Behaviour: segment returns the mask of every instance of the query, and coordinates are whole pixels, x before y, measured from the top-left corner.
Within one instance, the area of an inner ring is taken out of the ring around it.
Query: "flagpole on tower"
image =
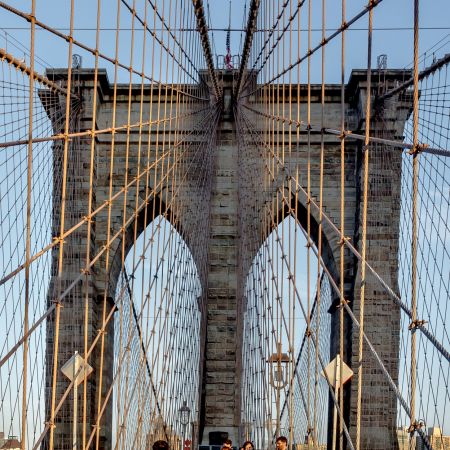
[[[226,38],[226,50],[225,63],[225,67],[228,71],[229,70],[233,69],[232,58],[231,54],[230,41],[231,21],[231,0],[229,0],[229,23]]]

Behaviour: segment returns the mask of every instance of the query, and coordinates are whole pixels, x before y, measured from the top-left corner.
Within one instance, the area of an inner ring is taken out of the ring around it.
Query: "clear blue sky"
[[[383,0],[374,10],[373,64],[376,64],[376,56],[383,53],[387,54],[389,67],[402,68],[411,63],[413,55],[412,42],[413,0]],[[419,45],[420,53],[427,51],[440,40],[450,35],[450,2],[446,0],[421,1],[420,22],[421,29]],[[348,73],[352,68],[362,68],[366,66],[367,33],[359,30],[367,28],[367,16],[352,26],[347,33],[346,46],[346,65]],[[88,0],[76,0],[75,37],[91,46],[94,45],[96,18],[96,2]],[[37,31],[36,54],[51,66],[56,67],[67,66],[67,44],[43,31]],[[69,2],[57,0],[37,0],[36,18],[58,29],[63,29],[66,33],[69,26]],[[0,34],[0,45],[5,46],[4,30],[29,47],[29,31],[17,28],[29,27],[28,22],[0,9],[0,21],[3,30]],[[226,28],[228,24],[228,0],[203,0],[210,17],[211,28]],[[327,46],[326,83],[339,82],[340,50],[340,37]],[[246,21],[244,10],[248,11],[250,0],[231,0],[231,28],[242,28]],[[341,24],[341,2],[337,0],[328,0],[326,8],[327,35]],[[102,0],[101,28],[115,28],[116,2],[112,0]],[[124,19],[122,23],[121,46],[120,59],[126,63],[129,59],[129,29],[130,21]],[[100,38],[100,49],[110,56],[114,56],[114,31],[104,30]],[[222,31],[215,31],[210,33],[216,53],[224,55],[226,33]],[[366,0],[347,1],[347,21],[364,8]],[[312,24],[313,29],[321,29],[321,2],[316,0],[312,2],[313,19]],[[239,54],[239,47],[245,33],[234,30],[231,34],[231,50],[233,54]],[[306,45],[307,35],[307,8],[304,6],[302,14],[302,40]],[[30,1],[12,0],[8,4],[26,11],[30,6]],[[83,55],[84,60],[83,64],[86,68],[93,63],[93,57],[76,48],[74,51]],[[313,65],[312,71],[313,79],[320,81],[320,65],[318,59]],[[313,31],[312,36],[313,46],[320,42],[320,31]],[[122,7],[122,17],[129,16]],[[427,29],[430,27],[441,27],[446,29]],[[101,62],[101,66],[106,67],[107,63]],[[156,4],[163,5],[160,0]]]

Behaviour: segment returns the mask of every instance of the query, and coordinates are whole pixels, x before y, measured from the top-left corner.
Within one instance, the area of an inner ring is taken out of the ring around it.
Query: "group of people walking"
[[[276,440],[276,450],[287,450],[288,444],[287,438],[284,436],[279,436]],[[153,445],[153,450],[170,450],[168,442],[163,440],[157,440]],[[255,450],[254,445],[252,441],[247,440],[243,444],[238,450]],[[233,450],[232,444],[231,440],[227,439],[223,444],[221,450]]]
[[[284,436],[279,436],[276,440],[276,450],[287,450],[288,444],[287,438]],[[243,444],[239,449],[240,450],[255,450],[254,445],[252,441],[247,440]],[[223,446],[221,450],[232,450],[232,442],[231,440],[227,440]]]

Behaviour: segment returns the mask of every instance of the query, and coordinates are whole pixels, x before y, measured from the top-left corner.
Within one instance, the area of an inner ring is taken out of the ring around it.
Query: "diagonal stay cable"
[[[41,444],[50,427],[73,387],[76,377],[74,377],[73,381],[70,382],[60,399],[58,404],[54,409],[54,414],[47,423],[35,444],[32,450],[36,450]],[[105,316],[102,326],[97,332],[96,336],[90,344],[88,351],[84,356],[84,360],[90,357],[102,335],[104,334],[108,324],[114,316],[116,308],[111,308],[111,310],[107,316]],[[99,418],[103,415],[106,405],[112,390],[113,382],[109,389],[108,394],[103,403],[103,405],[99,414]],[[135,218],[135,216],[139,211],[134,212],[124,226],[129,226]],[[118,295],[119,303],[123,300],[125,290],[124,286]],[[74,282],[59,296],[61,301],[67,294]],[[51,306],[43,316],[45,318],[49,313],[53,311],[55,303]],[[151,194],[143,201],[142,205],[146,206]],[[111,240],[112,243],[116,236],[121,235],[121,229]],[[90,439],[92,439],[95,433],[95,428],[94,426]],[[203,149],[199,147],[195,152],[199,152]],[[173,200],[166,206],[169,208],[173,202]],[[140,259],[135,268],[140,264],[142,260]],[[181,186],[177,188],[176,193],[180,190]],[[93,264],[96,260],[91,260]],[[184,175],[183,181],[187,174]],[[214,122],[212,126],[216,126]],[[80,372],[83,367],[80,367]],[[117,307],[117,301],[115,306]],[[28,334],[32,331],[30,330]]]
[[[147,24],[137,13],[135,9],[131,6],[130,6],[126,0],[120,0],[132,15],[133,13],[136,19],[146,30],[154,39],[166,52],[172,59],[172,61],[176,62],[180,69],[184,71],[188,77],[192,79],[195,83],[197,81],[193,75],[186,69],[175,55],[175,50],[171,50],[158,36],[155,31],[150,28]],[[170,35],[174,40],[181,49],[181,47],[178,41],[170,30],[164,21],[163,23],[168,30]],[[182,49],[187,60],[198,74],[198,71],[185,51]],[[157,16],[160,16],[156,9]]]
[[[333,402],[340,417],[342,417],[342,413],[340,409],[339,404],[334,392],[334,388],[329,378],[327,373],[324,371],[325,378],[327,382],[329,390],[329,393],[332,398]],[[294,292],[300,307],[303,315],[306,321],[307,313],[303,304],[301,300],[300,295],[298,291],[297,286],[294,285]],[[353,444],[348,431],[347,427],[344,422],[344,432],[348,440],[351,449],[354,449]],[[287,265],[288,275],[288,279],[293,280],[293,275],[287,262],[286,258],[282,258],[283,262]],[[319,362],[323,370],[324,370],[326,366],[320,353],[318,354]],[[311,336],[315,338],[315,333],[310,327],[309,331]],[[245,116],[245,114],[243,114],[244,121],[246,121],[246,125],[249,126],[248,120]],[[309,239],[304,229],[300,227],[302,231],[305,235],[309,243]],[[254,133],[250,132],[256,144],[258,143],[257,139],[254,137]],[[268,215],[271,216],[271,211],[266,205]],[[281,245],[279,237],[276,241],[279,245]],[[317,340],[313,339],[313,344],[316,345],[316,341]],[[397,394],[402,398],[400,392]],[[331,275],[327,272],[328,276],[331,277]],[[282,191],[282,195],[284,199],[284,194]],[[290,209],[290,213],[292,214],[292,209]],[[325,267],[322,261],[323,268]],[[380,364],[383,364],[380,359]],[[297,217],[295,221],[298,221]],[[388,373],[386,374],[390,377]],[[283,315],[283,312],[280,313]],[[405,401],[406,408],[407,406]],[[275,155],[272,156],[276,157]]]
[[[30,262],[33,262],[58,244],[61,240],[66,238],[108,206],[110,200],[105,200],[88,216],[82,217],[80,221],[65,231],[63,235],[54,237],[54,240],[30,258]],[[171,147],[163,153],[139,175],[139,177],[134,178],[125,186],[116,192],[112,198],[112,201],[118,198],[127,189],[133,186],[138,180],[142,178],[154,168],[169,154],[172,149]],[[173,148],[179,147],[182,143],[187,141],[188,137],[198,132],[208,119],[214,116],[211,112],[204,118],[200,120],[194,129],[184,136],[184,138],[174,144]],[[12,271],[0,279],[0,286],[16,275],[24,269],[24,264],[21,264]],[[2,364],[0,361],[0,368]]]
[[[194,11],[197,21],[197,28],[200,35],[201,40],[206,61],[210,77],[213,84],[216,99],[220,99],[221,95],[221,91],[218,83],[217,76],[215,71],[211,49],[208,34],[208,29],[205,17],[203,2],[202,0],[192,0],[194,7]]]
[[[97,53],[99,58],[104,60],[123,69],[158,85],[174,91],[186,96],[203,100],[210,100],[206,98],[196,96],[176,87],[172,84],[163,82],[155,79],[138,70],[107,55],[98,51],[91,47],[63,33],[39,20],[34,18],[36,25],[37,26],[66,41],[72,41],[74,45],[95,56]],[[30,22],[30,15],[0,0],[0,7]]]
[[[247,64],[252,44],[253,38],[254,33],[256,29],[256,21],[258,14],[260,4],[260,0],[252,0],[251,4],[250,4],[248,20],[246,30],[246,34],[242,53],[242,57],[236,86],[234,94],[235,98],[238,98],[241,88],[244,70],[246,69]]]
[[[115,127],[111,127],[95,130],[76,131],[69,133],[60,133],[44,137],[32,138],[31,143],[50,142],[63,140],[67,138],[84,137],[94,137],[98,135],[115,133],[120,132],[126,132],[132,129],[154,125],[164,124],[173,120],[177,120],[181,118],[185,118],[197,114],[211,108],[209,106],[178,116],[171,116],[153,120],[150,121],[138,122],[131,124],[125,124]],[[20,145],[25,145],[29,140],[24,139],[22,140],[17,140],[0,143],[0,148],[3,148]]]
[[[113,386],[116,380],[113,381],[104,400],[103,405],[101,408],[96,421],[100,421],[113,390]],[[130,277],[133,278],[138,266],[142,263],[142,259],[139,259],[137,263],[135,263],[133,267],[133,271]],[[123,301],[125,291],[125,287],[123,287],[118,295],[119,303]],[[218,118],[217,114],[211,128],[216,129]],[[113,313],[110,313],[106,319],[105,326],[107,322],[111,319]],[[130,339],[133,337],[129,333],[127,341],[127,347],[130,343]],[[158,266],[160,266],[164,260],[163,256],[158,262]],[[89,439],[90,443],[94,436],[94,430],[93,430]],[[144,308],[149,298],[148,296],[143,304],[143,308]],[[182,185],[176,189],[176,194],[180,190]],[[139,320],[143,313],[143,309],[138,317]],[[191,164],[190,162],[187,172],[190,170],[192,162]],[[173,203],[173,199],[168,205],[169,207]],[[152,236],[148,243],[150,243],[153,239],[153,234]],[[95,342],[91,343],[91,348],[93,348]],[[134,395],[135,389],[134,385],[132,395]],[[152,286],[156,279],[157,278],[153,278]],[[158,349],[161,342],[160,339],[158,343]],[[185,174],[182,181],[184,181],[186,174]],[[146,345],[149,346],[149,339]],[[155,269],[158,273],[159,268]],[[201,148],[196,151],[200,152]],[[165,242],[168,244],[169,240]],[[89,447],[89,443],[88,443],[87,447]],[[95,338],[97,339],[99,335]],[[175,263],[176,257],[174,261]],[[156,231],[152,232],[155,233]]]
[[[27,333],[22,336],[11,349],[0,361],[0,367],[15,353],[17,349],[38,327],[51,313],[55,308],[55,304],[54,302],[37,321],[30,328]],[[137,212],[141,211],[146,206],[146,202],[157,192],[158,187],[163,186],[162,182],[166,179],[173,169],[173,166],[166,174],[164,178],[160,180],[157,186],[155,186],[142,203]],[[67,295],[80,280],[84,276],[82,272],[68,287],[60,296],[59,300],[64,299]],[[106,250],[108,246],[104,246],[90,262],[89,268],[93,266],[103,254]],[[60,240],[68,236],[67,231],[63,237],[57,239],[55,243],[50,244],[46,250],[47,251],[59,243]],[[108,244],[109,245],[122,234],[120,229],[113,237]],[[70,230],[76,229],[88,220],[91,220],[89,218],[85,218]],[[140,176],[144,176],[149,169],[144,170]],[[127,190],[133,183],[133,180],[126,186]],[[102,204],[103,208],[102,209],[108,205],[108,201]],[[182,158],[187,150],[186,150],[177,158]],[[123,188],[118,192],[120,193],[126,188]],[[134,216],[129,219],[130,224]],[[99,207],[95,212],[99,212]],[[114,199],[118,197],[115,194]]]
[[[41,84],[47,87],[53,91],[64,95],[68,95],[67,90],[62,87],[56,83],[27,66],[23,61],[19,60],[2,48],[0,48],[0,61],[5,61],[28,76],[33,78]],[[71,96],[78,98],[74,93],[70,93]]]
[[[261,72],[269,60],[269,56],[274,52],[278,44],[282,39],[287,30],[290,29],[292,23],[296,17],[299,13],[302,7],[306,0],[298,0],[297,7],[294,12],[290,16],[286,24],[277,38],[276,42],[272,46],[265,56],[264,62],[261,65],[256,72],[257,76]],[[257,64],[269,42],[271,37],[275,31],[278,24],[280,20],[284,13],[284,11],[278,15],[276,21],[268,34],[268,36],[261,49],[251,69],[255,69]],[[283,10],[286,7],[288,2],[285,2],[282,6]],[[244,88],[250,78],[250,77],[248,77],[244,83]]]
[[[319,133],[323,131],[324,133],[339,136],[348,139],[353,139],[361,141],[365,141],[365,136],[362,134],[355,133],[350,130],[345,130],[343,131],[327,127],[323,128],[310,124],[309,126],[303,121],[298,121],[294,119],[290,119],[286,117],[269,114],[262,112],[243,104],[242,106],[252,112],[272,120],[272,121],[286,123],[290,126],[295,126],[296,128],[305,127],[306,130],[314,131]],[[403,149],[412,149],[414,145],[407,142],[377,137],[373,136],[369,136],[369,142],[372,143],[384,144],[391,147]],[[446,157],[450,157],[450,149],[444,149],[431,146],[426,143],[417,144],[418,151],[422,153],[427,153]]]
[[[370,272],[385,289],[394,302],[411,318],[412,314],[411,310],[405,305],[401,299],[390,287],[376,271],[367,261],[362,261],[361,255],[355,247],[350,243],[348,239],[344,239],[345,244],[358,260],[365,264]],[[414,326],[422,332],[444,357],[450,363],[450,353],[445,348],[427,328],[419,322]],[[277,164],[281,166],[285,175],[286,179],[295,182],[294,177],[290,175],[289,169],[285,166],[273,152],[273,150],[262,141],[259,142],[266,146],[277,161]],[[340,236],[340,231],[331,218],[327,214],[323,213],[323,216],[326,222],[330,225],[334,232]],[[307,194],[305,189],[298,183],[295,187],[306,196]],[[319,206],[315,200],[311,198],[310,201],[316,210],[319,210]],[[245,113],[242,114],[245,118]]]
[[[332,40],[350,27],[354,23],[363,17],[371,10],[380,4],[384,0],[372,0],[364,9],[357,14],[350,20],[342,25],[333,33],[324,39],[318,44],[313,48],[309,50],[301,57],[277,74],[273,76],[270,80],[259,86],[251,92],[248,93],[244,96],[248,97],[254,94],[258,90],[270,85],[279,79],[288,72],[298,65],[300,65],[303,61],[308,59],[315,53]]]
[[[146,350],[145,344],[142,338],[142,332],[139,323],[139,319],[136,310],[134,302],[133,297],[129,284],[129,279],[125,266],[123,270],[125,281],[126,288],[128,293],[132,309],[133,316],[137,330],[138,335],[141,346],[141,350],[144,356],[146,369],[149,376],[152,391],[154,395],[157,409],[159,414],[161,414],[161,407],[158,400],[157,393],[153,380]],[[169,440],[165,423],[163,423],[164,434],[165,434],[167,440]]]
[[[450,52],[443,57],[424,70],[419,73],[418,77],[418,81],[420,81],[427,77],[446,65],[450,63]],[[380,102],[392,97],[392,96],[405,90],[414,84],[414,77],[412,77],[406,81],[395,88],[376,98],[376,101]]]

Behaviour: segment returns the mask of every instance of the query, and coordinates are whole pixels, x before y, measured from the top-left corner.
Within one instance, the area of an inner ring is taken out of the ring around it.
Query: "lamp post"
[[[184,450],[184,446],[186,430],[186,427],[189,422],[190,416],[190,409],[187,405],[187,401],[183,401],[183,404],[178,411],[180,416],[180,422],[183,426],[182,441],[181,450]]]
[[[281,342],[277,342],[277,352],[272,354],[267,362],[271,364],[270,377],[270,385],[276,389],[276,435],[279,436],[280,432],[280,393],[281,389],[285,387],[288,383],[287,376],[287,372],[286,368],[290,361],[289,357],[286,353],[282,353]]]
[[[264,428],[264,435],[268,434],[267,435],[267,445],[264,444],[264,441],[262,447],[263,448],[271,449],[273,444],[274,444],[273,440],[274,430],[274,422],[272,418],[270,413],[267,413],[267,418],[265,421]],[[276,425],[275,423],[275,427],[276,429]]]

